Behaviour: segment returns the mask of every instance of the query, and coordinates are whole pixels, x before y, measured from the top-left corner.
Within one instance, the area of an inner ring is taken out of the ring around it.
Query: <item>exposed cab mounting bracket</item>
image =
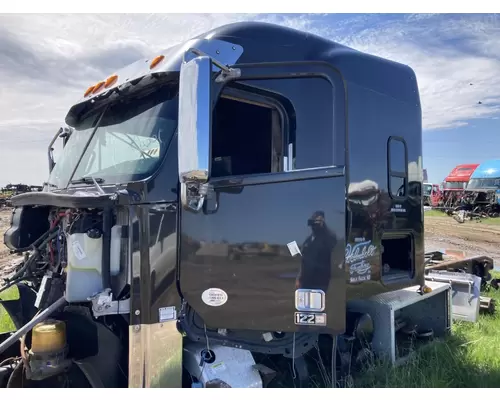
[[[112,301],[112,293],[108,288],[106,290],[95,295],[88,300],[92,300],[92,312],[96,318],[105,315],[126,314],[130,313],[130,299],[127,299],[119,301]]]
[[[181,185],[181,195],[183,202],[190,210],[198,212],[202,209],[205,203],[207,196],[213,197],[214,191],[212,185],[205,183],[206,184],[195,182],[188,182]]]

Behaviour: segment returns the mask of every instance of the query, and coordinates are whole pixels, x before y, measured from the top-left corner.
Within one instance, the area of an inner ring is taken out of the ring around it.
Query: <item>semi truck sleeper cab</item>
[[[64,142],[63,154],[54,161],[49,147],[50,175],[43,191],[14,196],[12,223],[3,240],[12,251],[28,254],[9,283],[18,286],[21,298],[6,305],[19,331],[0,345],[0,352],[15,354],[11,369],[5,367],[5,385],[30,387],[57,385],[57,377],[66,376],[77,387],[178,387],[200,386],[263,387],[270,367],[266,359],[294,367],[301,385],[308,381],[306,355],[318,351],[327,365],[332,358],[356,357],[378,328],[369,312],[352,311],[350,302],[397,290],[424,285],[424,236],[422,197],[422,155],[421,108],[416,76],[410,67],[352,49],[318,36],[270,24],[239,23],[223,26],[128,66],[88,88],[66,116],[67,129],[58,131]],[[44,368],[48,359],[54,367]]]

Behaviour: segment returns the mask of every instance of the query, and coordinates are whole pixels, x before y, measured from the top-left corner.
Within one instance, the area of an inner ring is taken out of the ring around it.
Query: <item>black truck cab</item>
[[[64,152],[53,168],[43,192],[24,194],[11,199],[15,207],[13,225],[4,240],[13,249],[30,246],[26,214],[48,228],[47,217],[53,208],[99,210],[96,224],[103,233],[102,290],[111,288],[115,301],[129,299],[129,312],[124,316],[129,326],[129,386],[148,385],[162,374],[155,362],[167,356],[176,361],[186,341],[216,343],[257,353],[298,357],[313,348],[320,334],[336,336],[346,331],[348,301],[424,283],[421,108],[416,77],[411,67],[357,51],[314,35],[274,25],[259,23],[236,23],[214,29],[187,42],[129,66],[89,88],[82,99],[69,110],[66,120],[72,131],[65,138]],[[121,226],[119,272],[110,273],[109,235],[113,226]],[[144,372],[141,365],[149,363],[154,370]]]

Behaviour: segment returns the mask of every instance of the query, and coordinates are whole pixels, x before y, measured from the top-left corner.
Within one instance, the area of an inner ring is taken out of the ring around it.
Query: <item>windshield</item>
[[[99,183],[110,184],[122,183],[144,179],[152,175],[159,167],[177,127],[178,99],[178,81],[154,87],[154,91],[134,96],[112,104],[101,113],[86,117],[76,126],[50,176],[48,183],[51,187],[66,188],[70,181],[74,184],[92,183],[91,177],[95,178]],[[88,147],[84,149],[88,141]]]
[[[432,191],[432,185],[426,184],[424,184],[424,195],[430,195]]]
[[[466,182],[445,182],[444,185],[444,189],[464,189],[466,186]]]
[[[493,188],[500,189],[500,178],[476,178],[470,180],[468,185],[467,188],[470,189],[482,189]]]

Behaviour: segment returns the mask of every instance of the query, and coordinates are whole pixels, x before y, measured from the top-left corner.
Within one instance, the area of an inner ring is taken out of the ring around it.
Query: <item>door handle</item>
[[[217,212],[219,208],[220,194],[220,192],[215,190],[211,187],[207,192],[203,207],[203,213],[208,215],[213,214]]]

